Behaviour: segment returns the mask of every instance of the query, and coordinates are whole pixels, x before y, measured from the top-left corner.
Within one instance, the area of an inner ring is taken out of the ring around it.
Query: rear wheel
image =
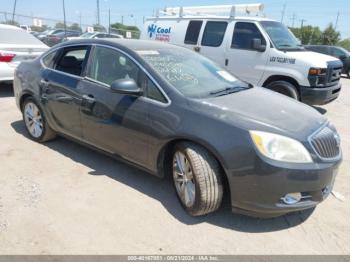
[[[180,143],[175,148],[173,156],[173,178],[175,187],[179,200],[188,213],[194,216],[198,216],[210,213],[218,209],[221,203],[223,195],[223,189],[221,175],[221,170],[218,162],[207,150],[197,145],[190,143]]]
[[[266,88],[282,94],[297,100],[299,100],[299,95],[296,87],[292,84],[286,81],[276,81],[267,85]]]
[[[45,142],[55,138],[56,134],[50,127],[47,122],[43,112],[36,102],[35,102],[33,98],[29,97],[24,101],[23,106],[23,118],[27,131],[32,139],[39,142]]]

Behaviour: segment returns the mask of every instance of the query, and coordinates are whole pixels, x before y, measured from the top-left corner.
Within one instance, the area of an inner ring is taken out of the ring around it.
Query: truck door
[[[228,26],[228,21],[207,21],[204,30],[201,41],[200,46],[198,51],[203,55],[214,61],[221,66],[225,66],[225,46],[224,41],[226,30]]]
[[[226,53],[226,69],[242,80],[254,85],[258,84],[264,73],[269,58],[270,48],[270,42],[265,38],[257,25],[253,22],[236,22],[234,26],[233,31],[228,34],[232,36],[230,41],[227,42]],[[254,41],[260,41],[261,47],[265,48],[258,49],[253,45]]]

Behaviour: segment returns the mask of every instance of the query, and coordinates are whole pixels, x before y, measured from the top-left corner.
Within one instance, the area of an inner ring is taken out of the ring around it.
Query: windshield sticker
[[[232,75],[225,71],[217,71],[217,75],[218,74],[224,79],[227,81],[232,82],[236,81],[236,80]]]
[[[139,51],[135,51],[140,55],[160,55],[160,53],[158,51],[154,50],[137,50]]]
[[[275,62],[285,64],[295,64],[296,60],[296,59],[291,58],[275,57],[271,57],[270,60],[270,62]]]

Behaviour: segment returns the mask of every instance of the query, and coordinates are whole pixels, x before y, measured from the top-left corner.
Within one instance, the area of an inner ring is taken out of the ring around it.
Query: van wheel
[[[220,207],[223,195],[223,189],[220,166],[216,159],[206,150],[200,146],[190,143],[180,143],[175,146],[175,149],[173,155],[172,169],[174,185],[179,199],[182,205],[190,215],[195,216],[205,215],[214,211]]]
[[[267,85],[266,88],[270,89],[271,90],[282,94],[297,100],[299,100],[299,95],[297,90],[295,86],[292,84],[286,81],[276,81]]]
[[[23,110],[23,119],[25,123],[26,129],[31,138],[32,139],[38,142],[45,142],[53,139],[56,137],[56,133],[51,129],[47,122],[44,114],[40,107],[35,100],[31,96],[24,101],[22,106]]]

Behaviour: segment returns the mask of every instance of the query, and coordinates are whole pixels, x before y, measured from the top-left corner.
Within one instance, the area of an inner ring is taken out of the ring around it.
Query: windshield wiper
[[[241,86],[227,87],[223,89],[218,90],[210,92],[209,94],[212,95],[220,96],[238,92],[244,90],[251,88],[253,88],[253,85],[249,84],[248,86]]]

